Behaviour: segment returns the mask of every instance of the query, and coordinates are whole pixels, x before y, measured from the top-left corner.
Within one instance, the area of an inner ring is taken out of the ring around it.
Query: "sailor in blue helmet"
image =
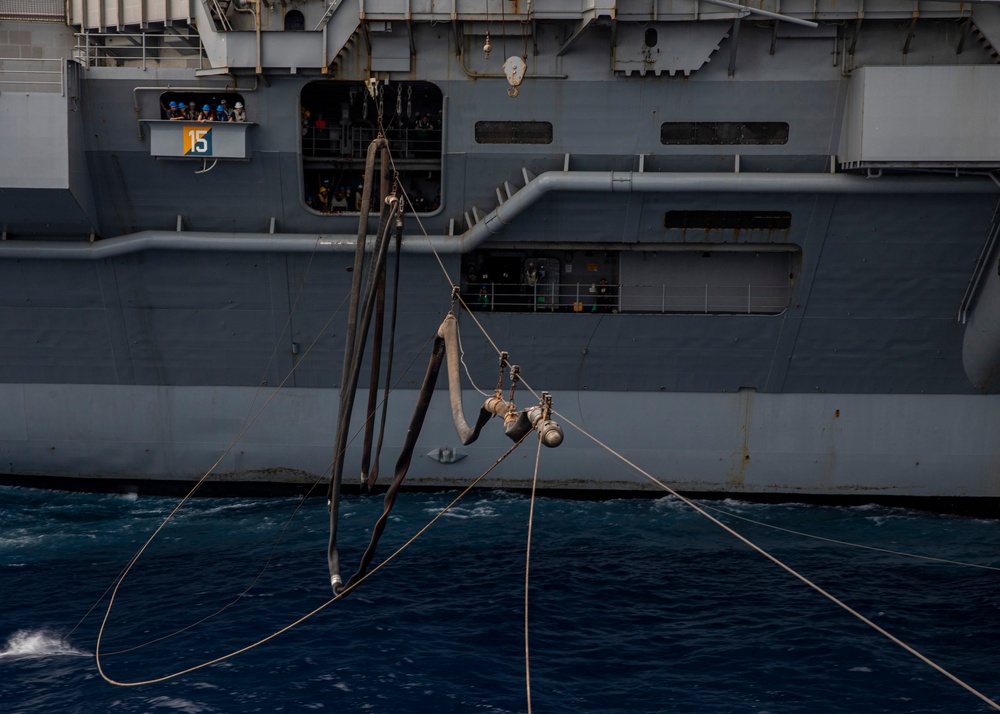
[[[215,121],[225,122],[228,121],[228,115],[225,107],[221,104],[219,104],[216,109],[215,117]]]
[[[168,105],[166,113],[168,119],[172,120],[181,118],[180,112],[176,101],[170,101]]]
[[[197,120],[200,121],[212,121],[214,118],[210,105],[204,104],[202,108],[198,115]]]

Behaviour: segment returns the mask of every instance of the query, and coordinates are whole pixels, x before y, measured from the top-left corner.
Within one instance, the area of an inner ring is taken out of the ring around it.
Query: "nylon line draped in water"
[[[116,585],[98,633],[95,655],[96,666],[102,679],[112,685],[123,687],[138,687],[170,680],[224,661],[251,650],[295,628],[343,597],[362,582],[387,565],[420,537],[469,493],[513,452],[519,447],[528,434],[526,434],[495,460],[493,464],[466,486],[466,488],[409,539],[359,580],[355,585],[344,588],[341,592],[282,628],[278,629],[250,644],[215,658],[184,669],[154,678],[139,681],[125,682],[113,679],[104,672],[101,655],[101,645],[104,632],[118,589]],[[133,560],[138,559],[138,553]]]

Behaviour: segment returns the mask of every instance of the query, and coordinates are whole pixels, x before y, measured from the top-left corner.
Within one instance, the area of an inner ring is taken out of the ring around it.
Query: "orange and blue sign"
[[[189,126],[184,126],[184,156],[212,156],[212,143],[211,128],[201,125]]]

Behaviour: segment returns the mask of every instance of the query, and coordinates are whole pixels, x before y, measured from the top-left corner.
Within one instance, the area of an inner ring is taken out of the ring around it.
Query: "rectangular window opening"
[[[525,121],[480,121],[475,123],[475,139],[478,144],[551,144],[553,139],[553,130],[551,122]]]
[[[666,122],[661,125],[661,143],[665,145],[782,145],[787,143],[789,134],[789,125],[785,122]]]
[[[723,230],[786,230],[790,228],[791,213],[783,211],[714,211],[676,210],[667,212],[665,216],[665,228],[670,229]]]
[[[479,249],[463,256],[461,289],[467,303],[473,311],[498,312],[564,313],[584,316],[595,314],[758,315],[781,315],[791,304],[796,277],[801,271],[801,247],[790,244],[769,244],[736,246],[707,243],[683,243],[668,249],[653,249],[645,251],[594,249],[579,245]]]

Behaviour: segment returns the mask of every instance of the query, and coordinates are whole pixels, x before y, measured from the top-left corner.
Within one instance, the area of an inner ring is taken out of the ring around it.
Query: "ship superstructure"
[[[556,411],[683,491],[751,496],[992,499],[1000,496],[1000,396],[1000,284],[995,243],[1000,229],[1000,7],[993,3],[772,0],[745,5],[719,0],[566,3],[560,0],[294,2],[23,0],[0,6],[0,428],[0,468],[18,482],[147,489],[197,478],[225,452],[215,480],[234,485],[311,483],[329,468],[345,322],[336,311],[349,287],[368,144],[385,135],[407,207],[396,352],[417,356],[451,306],[451,283],[533,386],[552,393]],[[459,448],[444,398],[432,408],[408,482],[428,486],[458,486],[493,462],[504,441],[499,432]],[[618,492],[658,489],[570,429],[563,447],[546,458],[545,488]],[[482,391],[496,379],[497,352],[463,320],[464,363]],[[398,450],[421,375],[399,371],[386,459]],[[524,487],[534,455],[515,458],[488,485]],[[198,120],[205,108],[224,121]],[[467,384],[469,405],[482,398]],[[238,103],[244,120],[228,121]]]

